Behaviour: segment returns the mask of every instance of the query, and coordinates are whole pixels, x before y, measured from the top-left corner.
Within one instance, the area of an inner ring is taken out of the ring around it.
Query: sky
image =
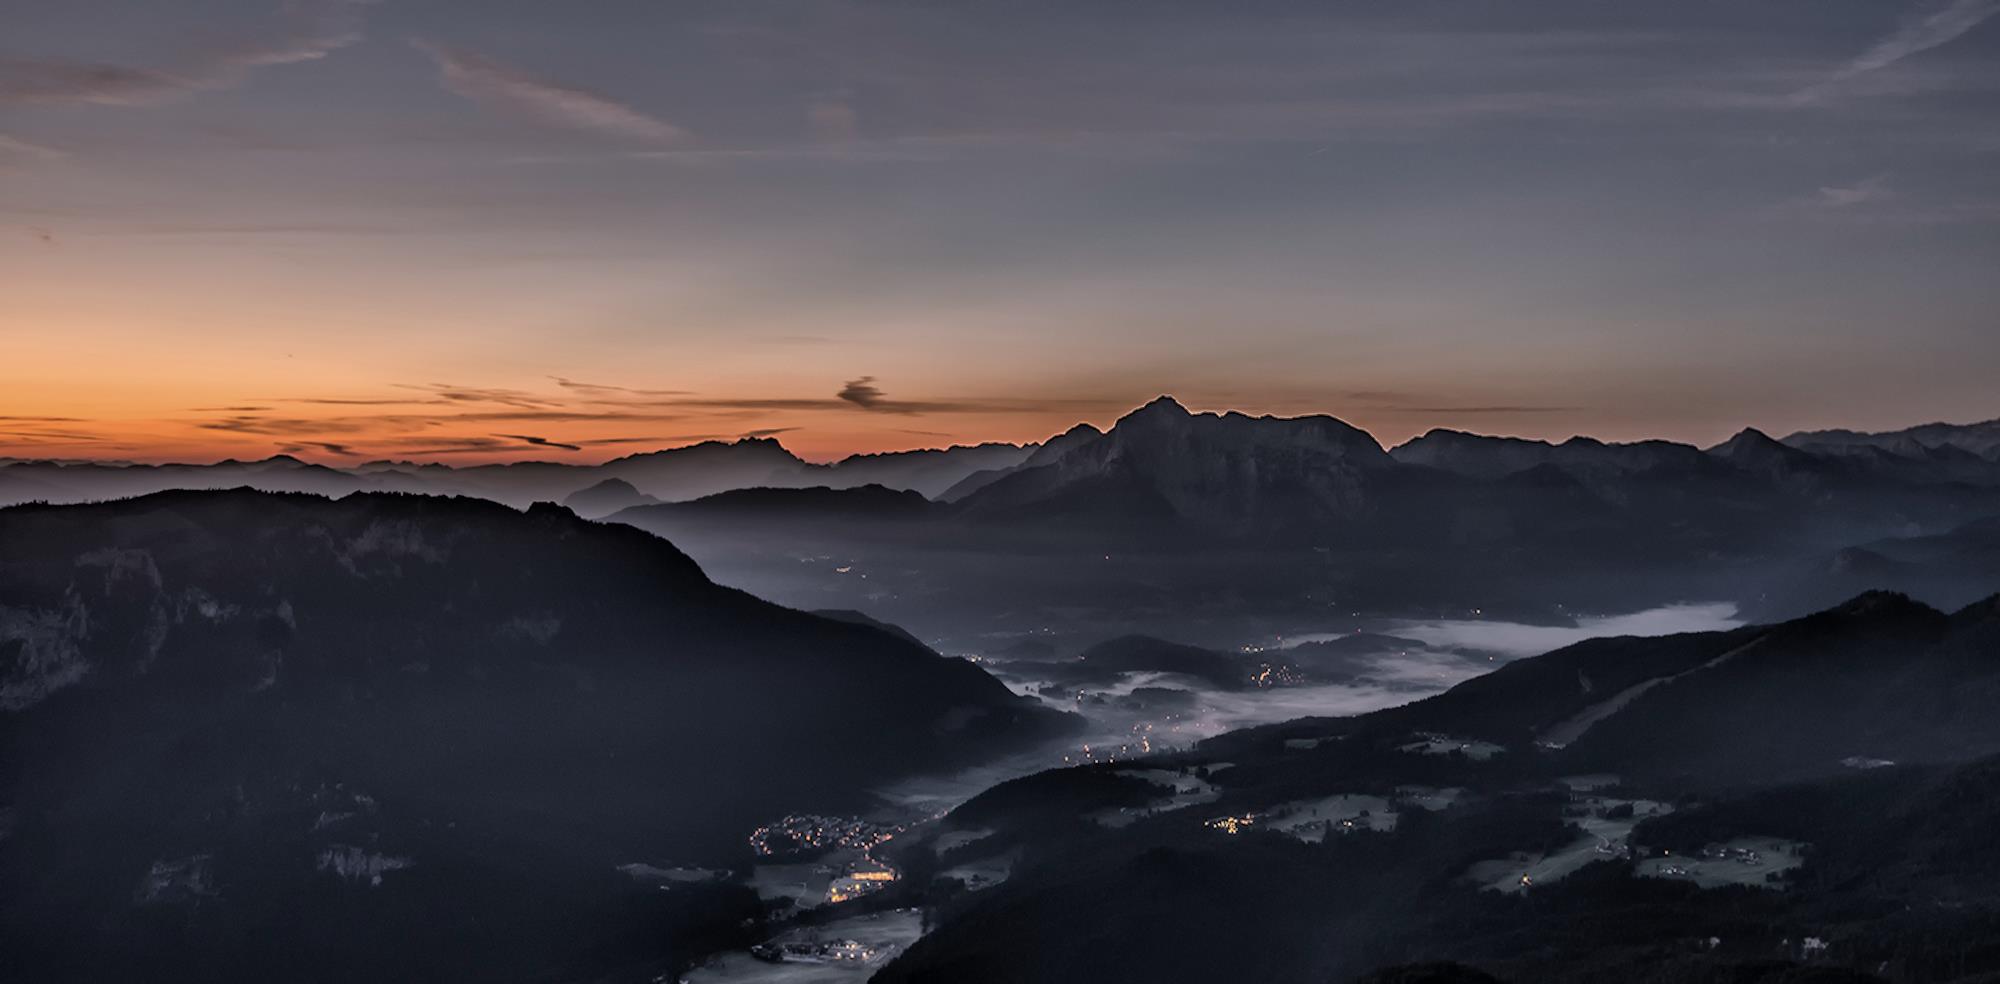
[[[288,453],[333,464],[377,458],[586,461],[706,439],[772,435],[805,457],[1046,436],[1170,392],[1195,409],[1334,414],[1393,444],[1436,426],[1544,438],[1721,440],[1741,427],[1879,429],[2000,414],[2000,0],[1767,0],[1763,2],[974,0],[0,0],[0,456],[189,461]]]

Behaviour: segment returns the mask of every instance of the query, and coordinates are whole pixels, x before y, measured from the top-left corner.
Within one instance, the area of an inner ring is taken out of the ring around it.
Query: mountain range
[[[1354,475],[1392,463],[1493,480],[1551,466],[1584,481],[1631,474],[1694,471],[1715,463],[1768,474],[2000,485],[2000,420],[1964,425],[1933,423],[1891,432],[1811,431],[1773,439],[1751,428],[1710,449],[1656,439],[1623,444],[1578,437],[1558,443],[1436,429],[1386,451],[1370,435],[1327,415],[1284,418],[1190,412],[1168,396],[1122,417],[1109,433],[1085,423],[1037,444],[994,443],[851,456],[828,464],[806,462],[769,437],[716,441],[625,456],[594,465],[528,462],[463,467],[382,460],[339,468],[282,455],[256,461],[226,460],[211,465],[0,459],[0,503],[93,501],[177,488],[252,488],[340,495],[355,491],[408,491],[481,497],[523,507],[535,501],[559,501],[612,481],[654,500],[677,501],[748,487],[853,487],[876,484],[951,503],[981,495],[974,513],[1005,513],[1014,504],[1116,494],[1118,488],[1164,499],[1147,505],[1192,515],[1264,505],[1244,495],[1252,485],[1338,511],[1351,506]]]
[[[105,500],[169,487],[255,487],[346,496],[359,489],[464,493],[516,506],[560,500],[581,516],[637,526],[670,539],[720,581],[804,610],[865,610],[951,648],[977,637],[1047,631],[1084,643],[1131,632],[1221,648],[1259,634],[1361,628],[1370,618],[1467,614],[1554,623],[1692,599],[1730,601],[1759,621],[1796,617],[1872,587],[1902,590],[1934,605],[1958,605],[2000,589],[1991,525],[2000,512],[1994,424],[1928,425],[1892,433],[1807,432],[1776,439],[1750,428],[1707,450],[1660,440],[1621,445],[1580,438],[1554,443],[1437,430],[1390,449],[1333,416],[1286,418],[1193,412],[1163,396],[1101,430],[1081,424],[1036,446],[991,445],[851,458],[825,467],[802,462],[771,438],[695,445],[582,467],[539,462],[462,468],[377,462],[343,471],[286,457],[197,467],[21,462],[0,466],[0,499]]]
[[[1582,982],[1982,981],[2000,973],[1993,791],[2000,788],[2000,568],[1994,567],[2000,476],[1984,424],[1883,435],[1738,435],[1718,446],[1539,442],[1436,431],[1393,449],[1335,418],[1196,413],[1162,397],[1101,430],[1081,426],[1038,446],[973,448],[806,466],[772,440],[700,445],[594,465],[318,467],[291,459],[164,467],[12,462],[0,485],[104,502],[0,508],[0,978],[29,980],[139,978],[197,965],[228,979],[458,978],[646,981],[765,935],[748,833],[774,821],[854,811],[888,782],[995,760],[1082,727],[1049,703],[1095,687],[1166,721],[1202,689],[1239,702],[1262,688],[1367,681],[1383,654],[1425,647],[1382,631],[1393,616],[1552,623],[1681,599],[1731,599],[1757,623],[1723,631],[1593,640],[1511,663],[1419,702],[1352,717],[1310,717],[1228,733],[1188,748],[1006,781],[865,855],[899,873],[860,908],[924,907],[929,932],[876,975],[884,982],[1187,980]],[[1055,700],[1018,697],[959,651],[994,654],[993,672],[1047,681]],[[1420,655],[1470,674],[1487,657],[1438,649]],[[1280,652],[1238,644],[1303,631],[1318,639]]]
[[[306,462],[285,453],[257,461],[228,460],[208,465],[0,459],[0,505],[34,501],[65,503],[125,497],[172,489],[250,488],[341,495],[359,491],[412,492],[485,498],[522,508],[536,501],[560,501],[609,482],[660,501],[685,500],[739,488],[827,486],[845,488],[875,483],[937,497],[973,473],[1009,467],[1027,459],[1040,445],[987,444],[853,456],[827,465],[800,460],[773,438],[747,438],[731,442],[713,441],[626,456],[589,466],[537,461],[455,467],[434,463],[374,461],[341,468]]]
[[[1130,413],[1108,430],[1072,429],[1008,467],[977,472],[956,484],[949,498],[885,509],[881,490],[824,488],[779,494],[723,493],[688,504],[639,504],[607,516],[670,537],[729,581],[806,608],[866,608],[934,637],[1005,611],[1042,626],[1062,612],[1096,630],[1159,633],[1217,646],[1241,637],[1245,618],[1322,623],[1331,613],[1490,612],[1543,621],[1692,599],[1726,599],[1771,619],[1799,615],[1877,583],[1799,572],[1829,569],[1828,558],[1889,541],[1969,536],[2000,511],[2000,462],[1976,450],[1989,425],[1919,428],[1929,442],[1840,454],[1747,430],[1708,450],[1663,441],[1611,444],[1580,438],[1557,444],[1437,430],[1387,451],[1365,433],[1329,416],[1282,418],[1192,412],[1164,397]],[[1896,555],[1904,570],[1889,583],[1939,604],[1962,602],[2000,588],[2000,573],[1942,548]]]

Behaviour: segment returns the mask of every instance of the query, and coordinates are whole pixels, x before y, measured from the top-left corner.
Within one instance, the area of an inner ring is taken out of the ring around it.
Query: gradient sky
[[[807,457],[992,439],[1029,441],[1170,391],[1194,407],[1337,414],[1392,444],[1436,425],[1529,436],[1719,440],[1738,428],[1883,427],[2000,416],[2000,0],[1273,2],[701,0],[0,0],[0,455],[185,460],[291,452],[331,463],[375,458],[590,460],[698,439],[770,432]]]

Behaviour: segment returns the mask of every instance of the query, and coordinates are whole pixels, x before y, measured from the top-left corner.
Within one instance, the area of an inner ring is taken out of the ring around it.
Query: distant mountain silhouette
[[[1967,523],[1940,533],[1879,539],[1801,558],[1778,569],[1745,594],[1745,612],[1759,619],[1789,618],[1816,611],[1870,589],[1886,589],[1913,595],[1945,608],[1956,608],[1970,603],[2000,587],[2000,515]]]
[[[1286,419],[1215,413],[1193,414],[1170,397],[1162,397],[1123,417],[1106,434],[1079,444],[1048,463],[1003,476],[960,501],[960,514],[971,517],[1106,519],[1171,519],[1220,529],[1254,527],[1269,520],[1338,519],[1352,515],[1362,503],[1367,477],[1393,467],[1393,462],[1368,434],[1329,416]]]
[[[1073,449],[1088,443],[1102,436],[1103,432],[1088,423],[1081,423],[1042,443],[1023,459],[1007,467],[986,469],[967,476],[933,498],[948,502],[955,501],[981,489],[1003,477],[1015,472],[1052,463]]]
[[[598,483],[573,493],[562,500],[562,505],[581,517],[593,519],[604,517],[625,509],[660,503],[657,498],[641,493],[627,481],[617,478],[608,478]]]
[[[1841,463],[1786,445],[1753,428],[1745,428],[1727,441],[1708,449],[1708,454],[1746,472],[1781,481],[1824,477],[1841,470]]]
[[[1017,445],[1001,443],[987,443],[978,445],[849,456],[832,465],[821,467],[822,475],[815,481],[840,488],[872,484],[920,493],[928,498],[948,498],[945,492],[967,480],[969,476],[1017,466],[1039,450],[1037,445]]]
[[[1371,551],[1441,561],[1449,549],[1461,564],[1510,564],[1514,576],[1537,576],[1537,569],[1646,569],[1653,578],[1684,567],[1716,570],[1715,558],[1734,557],[1760,564],[1772,556],[1798,556],[1873,537],[1947,528],[1995,510],[1991,490],[2000,489],[2000,463],[1903,459],[1904,471],[1799,450],[1750,429],[1709,451],[1661,440],[1612,445],[1580,437],[1558,444],[1437,430],[1386,453],[1366,434],[1331,417],[1251,418],[1238,414],[1193,414],[1164,397],[1046,463],[1028,462],[989,479],[951,503],[951,515],[964,522],[1069,531],[1083,539],[1159,550],[1176,544],[1281,549],[1283,544],[1308,544],[1336,552]],[[1419,569],[1412,578],[1443,583]]]
[[[637,454],[614,459],[588,470],[587,474],[624,479],[643,493],[665,500],[689,499],[738,488],[791,483],[791,477],[805,471],[805,464],[772,438],[747,438],[732,442],[705,442],[687,447]]]
[[[1193,414],[1164,396],[1122,419],[1101,437],[1071,432],[1048,444],[1061,455],[1037,453],[1009,472],[974,476],[952,492],[961,516],[1054,519],[1081,514],[1122,519],[1167,518],[1208,528],[1323,527],[1393,518],[1399,501],[1413,495],[1428,508],[1427,523],[1473,500],[1529,518],[1543,501],[1583,496],[1615,510],[1667,506],[1682,511],[1732,507],[1732,500],[1807,492],[1866,495],[1941,483],[2000,488],[2000,464],[1950,445],[1918,449],[1916,458],[1867,445],[1870,464],[1793,447],[1750,429],[1707,451],[1665,440],[1615,444],[1579,437],[1558,444],[1437,429],[1385,453],[1368,435],[1331,417],[1251,418],[1238,414]],[[1438,474],[1487,484],[1454,484]]]
[[[735,582],[808,608],[866,608],[935,638],[997,609],[1026,613],[1075,611],[1074,633],[1099,636],[1107,627],[1213,642],[1197,634],[1216,617],[1306,617],[1335,601],[1344,610],[1386,612],[1480,608],[1540,619],[1557,599],[1576,611],[1630,609],[1690,598],[1736,599],[1762,614],[1787,617],[1812,608],[1762,604],[1781,580],[1830,553],[1890,538],[1937,535],[1999,512],[2000,463],[1943,467],[1932,451],[1922,461],[1867,447],[1875,462],[1793,448],[1750,429],[1708,450],[1668,442],[1604,443],[1581,438],[1556,444],[1437,431],[1386,453],[1367,435],[1330,417],[1278,418],[1191,412],[1164,397],[1103,431],[1075,427],[1008,468],[978,471],[931,505],[819,494],[725,496],[694,511],[661,506],[612,515],[671,537]],[[1940,605],[2000,590],[1993,576],[1970,565],[1927,559],[1936,576],[1917,571],[1891,582]],[[1821,606],[1874,585],[1856,579],[1803,599]]]
[[[1701,451],[1689,445],[1657,440],[1623,444],[1608,443],[1577,436],[1559,444],[1517,438],[1491,437],[1444,429],[1435,429],[1392,450],[1390,454],[1400,463],[1428,466],[1452,473],[1484,478],[1496,478],[1549,464],[1576,473],[1604,472],[1631,473],[1698,469],[1705,463]]]
[[[932,502],[914,491],[889,489],[876,484],[847,488],[747,488],[718,493],[690,501],[637,506],[615,514],[611,519],[641,526],[675,517],[729,517],[755,522],[791,522],[841,519],[845,518],[900,519],[921,517],[931,512]]]
[[[579,510],[664,533],[736,582],[807,608],[865,608],[934,636],[966,608],[1044,611],[1082,596],[1102,610],[1077,616],[1097,621],[1142,609],[1182,614],[1322,611],[1331,598],[1350,611],[1471,608],[1531,610],[1557,599],[1579,609],[1613,610],[1694,597],[1741,599],[1753,607],[1795,569],[1826,569],[1828,555],[1884,540],[1932,536],[1999,513],[2000,461],[1981,456],[1990,425],[1932,425],[1890,435],[1795,435],[1782,443],[1751,429],[1707,450],[1660,440],[1618,444],[1577,437],[1557,444],[1437,430],[1386,452],[1369,435],[1330,416],[1284,418],[1191,412],[1165,396],[1101,431],[1083,424],[1036,446],[991,445],[854,457],[827,466],[803,462],[769,437],[643,453],[588,467],[535,462],[462,468],[379,461],[340,471],[286,457],[194,467],[17,462],[0,468],[0,498],[75,501],[133,495],[171,486],[263,488],[337,495],[380,490],[472,495],[520,506],[539,500],[572,500]],[[1943,605],[2000,588],[1968,565],[1891,558],[1898,584]],[[1179,626],[1129,623],[1120,628],[1189,637]],[[836,558],[854,577],[829,577],[815,558]],[[1781,616],[1806,609],[1773,605],[1759,610]],[[866,491],[874,483],[902,498]]]
[[[971,511],[993,515],[1046,500],[1057,511],[1091,511],[1090,501],[1128,499],[1127,506],[1168,511],[1187,520],[1257,525],[1256,511],[1351,510],[1356,476],[1388,461],[1472,478],[1499,479],[1549,465],[1600,489],[1632,476],[1695,476],[1712,464],[1756,475],[1823,473],[1890,483],[1945,482],[2000,487],[2000,421],[1964,425],[1932,424],[1882,434],[1839,430],[1796,433],[1777,442],[1752,428],[1707,451],[1665,440],[1607,443],[1580,436],[1558,443],[1436,429],[1384,453],[1368,435],[1329,416],[1251,418],[1238,413],[1192,415],[1169,396],[1122,417],[1109,434],[1083,423],[1038,445],[989,444],[857,455],[829,464],[806,463],[770,437],[701,443],[629,455],[586,467],[546,461],[467,466],[375,461],[347,468],[310,464],[289,455],[205,465],[153,465],[0,459],[0,503],[97,501],[178,488],[253,488],[338,495],[356,491],[404,491],[477,496],[521,507],[535,501],[559,501],[614,478],[659,501],[680,501],[750,487],[853,487],[876,484],[954,503],[987,492]]]
[[[827,465],[800,460],[773,438],[750,438],[734,441],[715,441],[624,456],[594,466],[537,461],[459,467],[378,460],[343,469],[307,463],[286,454],[255,462],[222,461],[211,465],[148,465],[124,463],[0,461],[0,505],[34,501],[69,503],[128,497],[166,490],[250,487],[266,491],[301,491],[337,496],[359,491],[395,491],[474,496],[523,507],[537,501],[561,501],[615,479],[654,501],[682,501],[738,489],[758,487],[856,487],[873,484],[935,496],[975,473],[1011,467],[1028,457],[1039,445],[990,444],[853,456]]]
[[[1785,444],[1811,451],[1840,453],[1866,447],[1904,454],[1917,447],[1934,450],[1946,448],[1962,451],[1989,461],[2000,461],[2000,419],[1969,424],[1931,423],[1894,431],[1868,433],[1842,429],[1797,432],[1782,439]]]

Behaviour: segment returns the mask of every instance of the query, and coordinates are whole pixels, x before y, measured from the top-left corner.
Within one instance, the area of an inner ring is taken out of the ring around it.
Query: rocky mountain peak
[[[1194,414],[1170,395],[1162,395],[1121,417],[1114,426],[1113,430],[1134,426],[1167,426],[1190,419]]]
[[[1738,459],[1750,456],[1763,457],[1785,453],[1792,450],[1756,428],[1746,427],[1724,442],[1710,449],[1710,453],[1730,459]]]

